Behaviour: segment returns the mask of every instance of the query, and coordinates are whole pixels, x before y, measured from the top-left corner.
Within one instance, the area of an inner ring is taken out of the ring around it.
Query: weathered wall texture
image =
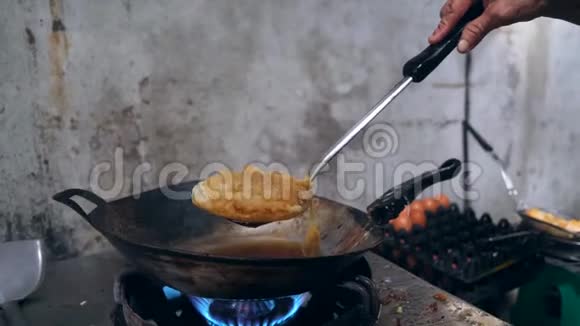
[[[197,178],[208,163],[220,162],[235,168],[252,161],[284,163],[293,174],[303,174],[327,148],[400,79],[402,64],[426,45],[426,38],[436,23],[440,1],[331,1],[207,0],[141,1],[127,0],[109,1],[19,0],[0,3],[0,109],[0,239],[6,240],[40,236],[46,238],[55,258],[101,250],[107,243],[75,214],[50,200],[52,194],[69,187],[91,188],[90,173],[104,162],[117,163],[115,149],[122,148],[122,188],[115,189],[112,171],[100,180],[108,198],[131,194],[135,168],[151,167],[143,176],[143,189],[158,188],[160,171],[169,163],[182,163],[189,171],[186,179]],[[555,24],[533,25],[527,29],[508,29],[484,44],[474,57],[473,121],[503,153],[511,149],[511,170],[519,172],[518,182],[532,197],[579,210],[573,180],[580,172],[575,172],[574,131],[576,88],[569,64],[578,67],[571,50],[563,52],[558,48],[580,47],[580,32]],[[387,145],[393,145],[390,151],[372,157],[361,136],[344,151],[345,161],[364,163],[364,172],[348,174],[346,184],[353,188],[356,180],[366,179],[364,196],[350,196],[337,185],[337,172],[321,178],[319,193],[361,208],[392,184],[401,171],[420,172],[451,157],[461,157],[460,121],[464,102],[464,58],[454,54],[424,83],[410,87],[377,122],[389,122]],[[474,203],[483,209],[492,207],[502,214],[510,210],[497,175],[486,158],[473,149],[473,157],[484,166],[484,174],[475,186],[483,195]],[[546,138],[548,130],[557,134]]]

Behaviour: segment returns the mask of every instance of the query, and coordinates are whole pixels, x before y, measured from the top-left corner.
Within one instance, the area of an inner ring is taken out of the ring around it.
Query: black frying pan
[[[435,183],[447,180],[457,175],[462,167],[458,160],[452,159],[444,163],[440,168],[409,180],[391,190],[369,206],[369,214],[328,199],[318,198],[320,202],[317,212],[317,219],[321,235],[321,257],[302,257],[278,255],[279,252],[254,257],[249,251],[245,256],[224,254],[223,247],[238,248],[252,244],[275,247],[274,241],[301,242],[310,224],[307,216],[302,216],[289,220],[271,223],[253,228],[242,226],[212,215],[194,206],[189,199],[177,200],[167,198],[164,187],[142,193],[138,199],[128,197],[108,202],[91,192],[79,189],[70,189],[57,194],[53,198],[75,210],[110,241],[118,250],[143,270],[168,285],[188,294],[210,298],[270,298],[306,292],[335,282],[340,270],[354,262],[365,252],[378,246],[384,240],[381,225],[398,215],[406,203],[410,202],[422,191]],[[96,208],[88,213],[73,200],[76,195],[96,204]],[[197,180],[172,187],[172,191],[190,192]]]

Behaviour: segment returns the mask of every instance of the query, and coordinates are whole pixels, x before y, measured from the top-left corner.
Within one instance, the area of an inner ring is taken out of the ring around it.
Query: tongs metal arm
[[[378,103],[340,139],[333,145],[323,157],[319,164],[314,169],[310,176],[310,180],[313,181],[316,177],[327,164],[363,129],[397,97],[413,80],[411,77],[407,77],[400,82]]]
[[[404,78],[392,88],[390,92],[385,96],[358,122],[336,143],[325,154],[320,162],[315,167],[310,176],[310,180],[313,181],[325,166],[362,130],[380,113],[412,82],[418,83],[422,81],[436,69],[440,64],[453,50],[456,47],[467,24],[481,15],[484,9],[482,0],[477,0],[458,23],[442,41],[436,44],[432,44],[420,53],[405,63],[403,70],[403,74]]]
[[[484,139],[482,135],[473,128],[469,122],[463,120],[463,125],[466,130],[472,135],[483,150],[489,154],[492,158],[499,166],[502,179],[510,197],[514,200],[517,209],[519,209],[521,205],[523,205],[518,197],[518,191],[512,179],[509,175],[506,170],[507,168],[505,163],[499,156],[489,142]]]

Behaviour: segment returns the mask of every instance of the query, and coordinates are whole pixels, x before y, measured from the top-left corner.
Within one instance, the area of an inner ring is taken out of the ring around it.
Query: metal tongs
[[[419,54],[407,62],[403,68],[403,74],[404,78],[398,83],[358,122],[340,139],[325,154],[320,162],[315,167],[310,176],[310,180],[313,181],[326,165],[357,135],[374,119],[404,90],[413,82],[418,83],[422,81],[439,66],[442,61],[450,54],[457,45],[464,29],[466,25],[481,15],[484,11],[483,2],[481,0],[475,2],[456,26],[447,36],[444,40],[436,44],[431,45]]]
[[[490,155],[492,159],[496,162],[500,169],[501,176],[509,196],[513,200],[518,211],[526,208],[524,203],[519,197],[519,193],[515,186],[513,181],[507,172],[507,167],[505,163],[499,156],[494,149],[467,121],[463,121],[463,126],[475,139],[482,149]]]
[[[320,162],[315,166],[310,175],[310,180],[312,183],[322,171],[324,167],[372,121],[404,90],[413,82],[417,83],[421,82],[432,72],[437,68],[440,64],[457,46],[466,25],[481,15],[484,10],[483,2],[480,0],[474,2],[472,6],[454,28],[441,42],[429,46],[420,53],[405,63],[403,67],[403,79],[392,88],[374,107],[325,153]],[[235,222],[234,223],[255,227],[263,224],[251,224]],[[450,170],[455,171],[449,167]]]

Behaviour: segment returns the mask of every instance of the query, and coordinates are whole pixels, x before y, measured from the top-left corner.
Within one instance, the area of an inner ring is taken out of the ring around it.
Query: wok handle
[[[60,192],[53,196],[53,199],[71,208],[84,218],[89,219],[89,213],[85,212],[83,208],[76,202],[71,198],[78,196],[83,198],[96,205],[96,209],[105,207],[107,203],[104,199],[97,195],[89,191],[83,189],[79,189],[73,188]]]
[[[427,188],[437,183],[451,179],[459,174],[462,166],[461,162],[456,159],[450,159],[445,162],[437,169],[432,171],[426,172],[419,176],[408,180],[397,186],[391,189],[384,194],[367,207],[367,211],[372,220],[377,224],[381,225],[398,216],[400,212],[422,192]]]
[[[418,83],[422,81],[441,64],[441,63],[453,50],[458,44],[464,29],[469,23],[483,14],[484,10],[483,1],[477,0],[458,23],[440,43],[429,45],[426,49],[406,63],[403,68],[403,75],[406,77],[411,77],[414,83]]]

